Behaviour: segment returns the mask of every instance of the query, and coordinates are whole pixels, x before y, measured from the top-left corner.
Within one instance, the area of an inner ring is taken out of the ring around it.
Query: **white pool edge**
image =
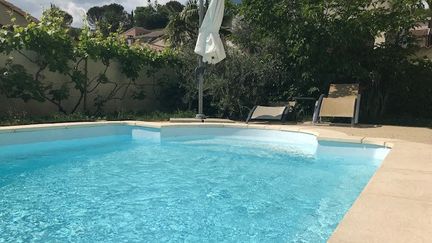
[[[12,126],[8,126],[0,127],[0,133],[12,133],[30,131],[38,131],[48,129],[63,129],[83,127],[88,127],[116,125],[127,125],[148,128],[156,128],[161,129],[165,127],[183,127],[228,128],[258,129],[263,130],[273,130],[302,133],[315,136],[318,141],[343,142],[348,143],[372,145],[382,146],[386,148],[392,148],[394,145],[394,140],[390,141],[386,139],[379,139],[373,138],[352,136],[339,132],[328,132],[318,131],[313,128],[304,129],[297,126],[253,124],[235,123],[176,123],[154,122],[132,121],[101,121],[99,122],[82,122],[60,123],[39,124]]]

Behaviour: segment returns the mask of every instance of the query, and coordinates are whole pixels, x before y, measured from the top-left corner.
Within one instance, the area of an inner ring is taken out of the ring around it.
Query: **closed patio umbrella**
[[[206,14],[199,30],[198,39],[195,48],[195,53],[203,57],[203,62],[215,64],[223,60],[226,56],[224,48],[219,33],[220,28],[223,20],[224,14],[224,0],[211,0]]]
[[[215,64],[223,60],[226,56],[223,44],[220,37],[219,32],[222,22],[224,14],[224,0],[211,0],[205,17],[202,19],[204,10],[203,5],[203,0],[200,0],[199,11],[200,9],[200,26],[198,38],[195,48],[195,53],[201,56],[199,60],[199,66],[197,70],[199,97],[199,110],[196,118],[204,119],[206,117],[203,113],[203,87],[204,63]]]

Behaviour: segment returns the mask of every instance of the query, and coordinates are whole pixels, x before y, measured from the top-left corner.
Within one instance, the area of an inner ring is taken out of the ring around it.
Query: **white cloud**
[[[86,9],[83,8],[78,6],[74,3],[72,2],[70,2],[66,4],[66,6],[59,4],[59,7],[67,12],[72,15],[73,19],[73,21],[72,26],[79,27],[83,25],[83,21],[85,17],[86,13]]]
[[[83,18],[82,11],[86,11],[90,8],[94,6],[100,6],[113,3],[121,4],[125,9],[126,11],[130,12],[138,6],[143,6],[147,5],[147,0],[125,0],[121,1],[109,0],[73,0],[69,1],[65,0],[10,0],[12,3],[36,17],[39,18],[41,17],[43,10],[49,8],[51,3],[58,6],[72,15],[74,19],[73,26],[81,26],[83,22]],[[164,4],[171,0],[158,0],[158,4]],[[188,0],[177,0],[183,4]]]

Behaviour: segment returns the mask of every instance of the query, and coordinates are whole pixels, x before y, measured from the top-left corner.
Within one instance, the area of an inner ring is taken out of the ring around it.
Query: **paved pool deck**
[[[432,242],[432,128],[401,127],[393,126],[361,126],[356,128],[336,126],[288,125],[251,124],[237,123],[179,123],[157,122],[126,121],[122,122],[70,123],[4,127],[0,127],[0,132],[18,132],[24,130],[62,128],[68,128],[72,126],[91,126],[107,124],[123,124],[159,128],[167,126],[231,127],[265,129],[300,132],[316,135],[318,140],[325,140],[380,145],[393,148],[338,226],[328,242],[390,242],[394,243],[401,242]]]

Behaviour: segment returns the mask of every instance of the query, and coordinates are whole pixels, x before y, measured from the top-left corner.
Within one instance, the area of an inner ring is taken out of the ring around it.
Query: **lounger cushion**
[[[257,106],[253,113],[251,117],[252,120],[282,120],[283,114],[285,110],[286,107],[285,106],[277,107]]]
[[[321,117],[341,117],[352,118],[354,117],[356,97],[343,97],[339,98],[324,98],[322,102],[321,108],[319,113]]]

